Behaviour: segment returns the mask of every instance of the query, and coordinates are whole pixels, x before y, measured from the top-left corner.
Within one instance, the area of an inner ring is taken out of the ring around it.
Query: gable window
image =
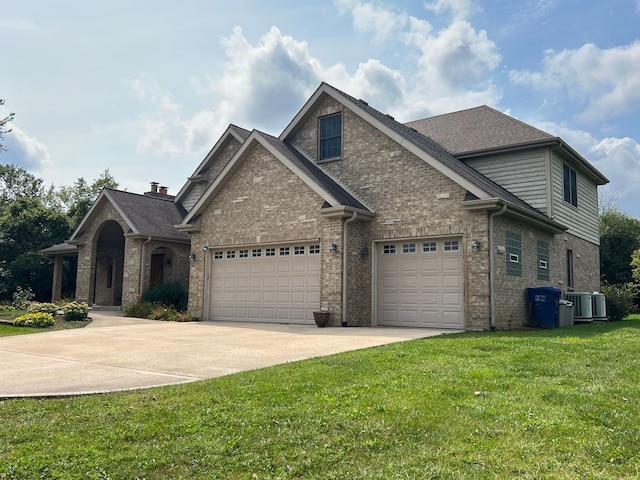
[[[564,200],[572,205],[577,207],[577,179],[575,170],[574,170],[567,165],[563,163],[563,180]]]
[[[519,234],[507,231],[506,234],[506,271],[507,275],[518,276],[522,276],[522,266],[521,257],[522,253],[521,240],[521,235]]]
[[[549,272],[549,245],[547,242],[539,241],[537,243],[537,250],[538,272],[537,278],[540,280],[544,280],[548,281],[550,277]]]
[[[567,276],[567,287],[569,288],[573,288],[574,286],[573,263],[573,254],[572,250],[567,250],[566,256]]]
[[[341,154],[342,114],[338,113],[330,116],[323,117],[319,119],[319,159],[320,161],[340,158]]]

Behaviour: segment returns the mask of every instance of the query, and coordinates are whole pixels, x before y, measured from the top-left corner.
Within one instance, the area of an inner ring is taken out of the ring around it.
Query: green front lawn
[[[330,479],[577,479],[639,478],[640,472],[640,321],[584,325],[547,331],[467,333],[413,341],[320,358],[185,385],[114,394],[56,399],[20,399],[0,401],[0,478],[173,479],[294,479],[305,478]]]

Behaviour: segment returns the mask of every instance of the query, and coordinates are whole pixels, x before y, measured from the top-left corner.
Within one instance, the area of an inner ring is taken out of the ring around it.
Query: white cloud
[[[0,162],[7,164],[14,164],[27,170],[33,172],[38,172],[51,166],[51,161],[46,146],[35,138],[28,135],[19,127],[14,124],[7,124],[6,128],[11,130],[11,132],[4,134],[2,142],[6,148],[5,152],[0,154]]]
[[[471,14],[479,9],[472,0],[437,0],[430,3],[426,3],[425,7],[430,10],[436,13],[442,13],[448,10],[450,10],[455,20],[463,20],[469,18]]]
[[[229,36],[221,39],[227,58],[221,75],[196,78],[191,81],[192,92],[201,98],[202,110],[194,113],[185,113],[168,92],[149,79],[135,79],[124,82],[140,101],[148,104],[151,110],[139,117],[136,138],[138,153],[151,155],[205,153],[230,122],[249,129],[256,128],[276,135],[282,130],[321,81],[325,81],[404,121],[485,103],[496,104],[501,93],[489,78],[501,60],[497,48],[484,31],[478,31],[468,21],[461,19],[472,11],[472,2],[460,0],[446,7],[454,12],[454,18],[447,27],[436,33],[426,20],[393,11],[377,3],[354,0],[336,0],[338,7],[352,15],[355,29],[373,37],[374,42],[383,39],[396,44],[416,59],[403,70],[396,70],[373,58],[362,61],[353,73],[340,63],[326,66],[310,53],[307,43],[282,33],[274,26],[254,44],[248,41],[240,27],[235,27]],[[438,2],[429,7],[438,11],[445,9],[445,3]]]
[[[518,84],[528,85],[552,94],[565,95],[583,105],[583,117],[593,122],[625,114],[640,108],[640,40],[629,45],[615,47],[608,49],[601,49],[593,44],[586,44],[577,49],[558,52],[551,50],[546,52],[541,71],[511,71],[510,76],[511,81]]]

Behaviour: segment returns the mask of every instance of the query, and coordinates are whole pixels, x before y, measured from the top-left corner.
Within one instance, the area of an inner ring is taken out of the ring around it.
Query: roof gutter
[[[524,208],[498,198],[488,198],[490,199],[468,200],[463,203],[466,210],[492,210],[499,209],[505,204],[510,215],[530,224],[554,234],[562,234],[569,228],[561,224],[541,213]]]

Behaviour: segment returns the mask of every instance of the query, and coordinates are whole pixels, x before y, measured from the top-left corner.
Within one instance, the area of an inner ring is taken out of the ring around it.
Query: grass
[[[469,333],[412,341],[283,365],[190,384],[106,395],[45,399],[15,399],[0,401],[0,478],[173,479],[292,479],[307,478],[330,479],[576,479],[640,478],[640,320],[602,324],[592,324],[546,331]]]

